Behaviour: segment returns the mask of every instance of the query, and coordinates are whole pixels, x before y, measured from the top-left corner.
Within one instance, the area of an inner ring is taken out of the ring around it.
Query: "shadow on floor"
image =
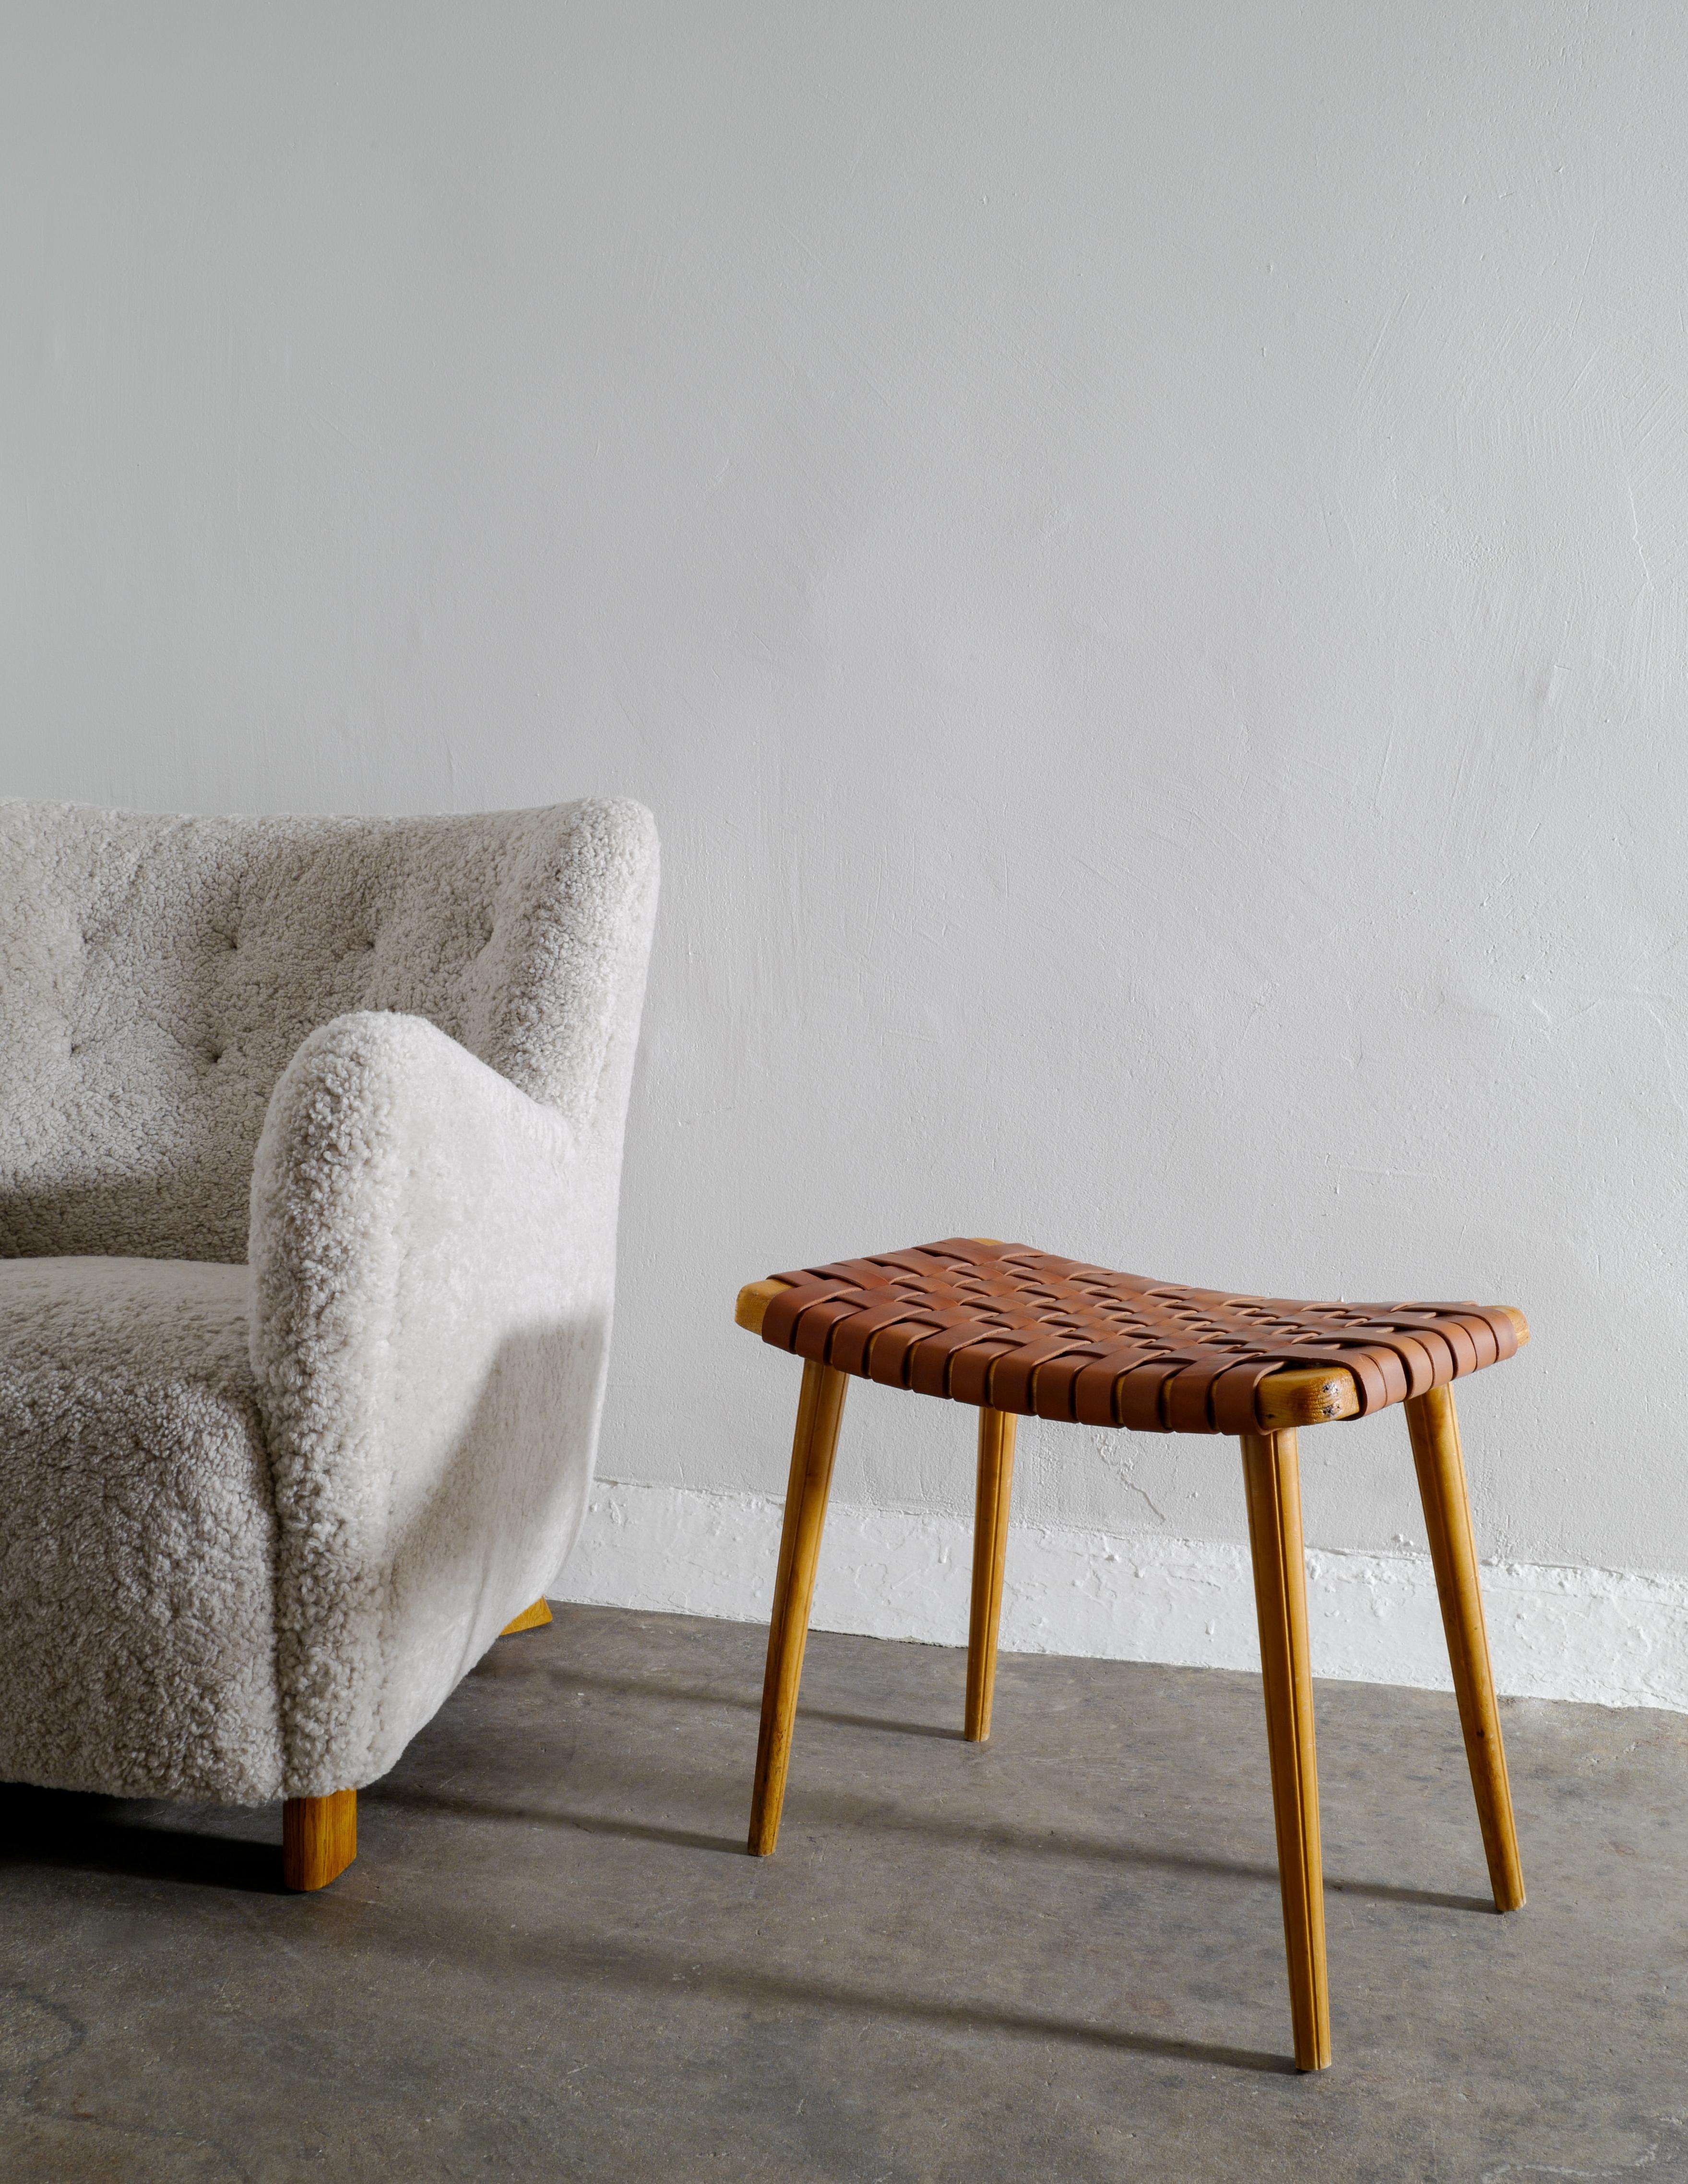
[[[174,1820],[160,1823],[155,1801],[131,1801],[89,1793],[51,1791],[25,1785],[0,1785],[0,1867],[22,1865],[73,1869],[274,1895],[286,1894],[282,1882],[278,1813],[272,1842],[213,1833]]]
[[[1294,2059],[1259,2051],[974,2003],[783,1975],[747,1967],[710,1969],[586,1942],[562,1946],[537,1935],[529,1942],[545,1969],[555,1974],[562,1957],[579,1971],[627,1988],[667,1995],[678,1981],[744,2005],[806,2009],[1012,2035],[1260,2073],[1294,2075]],[[75,1870],[282,1896],[278,1845],[203,1832],[154,1819],[155,1803],[17,1786],[0,1786],[0,1864]],[[746,1855],[742,1840],[601,1816],[548,1812],[379,1784],[365,1793],[371,1803],[547,1825],[681,1847]]]
[[[558,1682],[580,1691],[590,1690],[608,1696],[684,1705],[716,1708],[759,1715],[761,1694],[749,1695],[746,1691],[612,1677],[567,1668],[552,1671]],[[839,1712],[799,1702],[798,1719],[900,1736],[911,1736],[957,1742],[964,1741],[961,1729],[940,1724],[908,1721],[863,1713]]]
[[[827,1710],[799,1705],[797,1711],[798,1719],[903,1736],[917,1736],[960,1743],[966,1741],[961,1730],[936,1724],[892,1720],[874,1716]]]
[[[496,1798],[438,1791],[419,1785],[387,1780],[376,1783],[360,1794],[361,1802],[372,1809],[383,1807],[529,1825],[546,1826],[683,1848],[746,1856],[746,1836],[724,1836],[640,1820],[621,1815],[562,1811]]]
[[[674,1957],[617,1942],[529,1931],[513,1946],[523,1972],[553,1979],[560,1975],[594,1987],[606,1985],[668,2000],[679,1988],[717,1997],[724,2003],[783,2013],[795,2008],[822,2015],[1009,2036],[1266,2075],[1298,2075],[1293,2056],[1002,2006],[995,2002],[902,1992],[893,1986],[787,1974],[747,1964],[707,1965],[690,1956]],[[461,1928],[456,1960],[465,1965],[479,1960],[489,1938],[483,1924],[472,1922]],[[424,1936],[399,1933],[394,1940],[437,1956],[444,1938],[444,1922],[437,1917]],[[500,1934],[488,1970],[495,1977],[507,1977],[511,1967],[511,1936]]]
[[[1502,1916],[1491,1897],[1350,1880],[1326,1875],[1324,1886],[1327,1892],[1359,1896],[1374,1900],[1430,1908],[1481,1914],[1495,1917]]]
[[[729,1968],[711,1970],[588,1944],[563,1948],[581,1970],[626,1987],[667,1994],[679,1981],[742,2004],[812,2009],[1033,2037],[1260,2073],[1294,2073],[1293,2059],[1256,2051],[981,2004]],[[282,1896],[277,1845],[208,1834],[147,1819],[148,1805],[98,1796],[10,1786],[0,1788],[0,1864],[90,1871],[144,1880],[162,1880]],[[551,1825],[661,1844],[745,1855],[743,1841],[590,1814],[565,1814],[377,1785],[366,1794],[372,1803]],[[535,1937],[547,1969],[558,1970],[556,1946]]]
[[[745,1972],[714,1974],[694,1981],[735,2001],[946,2026],[966,2032],[989,2031],[1265,2074],[1297,2075],[1293,2057],[1088,2022],[1079,2022],[985,2004]],[[624,1984],[667,1987],[676,1979],[673,1969],[654,1964],[612,1973]]]
[[[915,1825],[924,1833],[946,1834],[987,1850],[1145,1863],[1218,1876],[1277,1884],[1277,1866],[1195,1857],[1115,1841],[1048,1833],[1037,1836],[923,1818],[904,1824],[879,1805],[836,1799],[817,1811],[811,1796],[805,1810],[845,1825]],[[569,1669],[554,1672],[562,1682],[610,1695],[759,1713],[761,1700],[739,1691],[612,1676]],[[1331,1892],[1422,1908],[1499,1915],[1489,1897],[1326,1875],[1325,1886]],[[741,1850],[743,1844],[735,1840],[644,1828],[635,1823],[486,1807],[481,1815],[568,1825],[690,1847]],[[960,1729],[800,1705],[798,1720],[955,1742],[965,1741]]]
[[[812,1791],[805,1800],[803,1820],[851,1828],[908,1832],[999,1855],[1090,1858],[1277,1886],[1279,1876],[1275,1865],[1220,1858],[1134,1843],[971,1824],[929,1814],[904,1818],[868,1799],[816,1797]],[[520,1825],[551,1827],[736,1856],[747,1854],[744,1835],[725,1836],[648,1823],[624,1815],[564,1809],[484,1796],[474,1797],[391,1781],[375,1785],[362,1795],[372,1803]],[[1497,1915],[1490,1898],[1327,1875],[1326,1891],[1421,1908]]]

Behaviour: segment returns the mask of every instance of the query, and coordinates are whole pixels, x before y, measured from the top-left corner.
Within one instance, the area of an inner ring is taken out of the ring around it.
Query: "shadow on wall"
[[[600,1299],[556,1301],[549,1320],[499,1335],[489,1354],[473,1332],[453,1343],[451,1272],[434,1266],[425,1273],[446,1300],[439,1342],[406,1345],[372,1399],[334,1369],[321,1406],[327,1423],[303,1436],[304,1458],[272,1468],[280,1535],[276,1606],[278,1668],[289,1780],[310,1782],[311,1794],[364,1785],[386,1773],[514,1617],[539,1596],[579,1527],[589,1491],[590,1433],[606,1363],[607,1317]],[[412,1313],[401,1282],[396,1318]]]
[[[584,1517],[591,1480],[582,1452],[590,1446],[593,1414],[601,1399],[609,1341],[606,1314],[596,1303],[571,1318],[520,1329],[500,1339],[466,1424],[408,1495],[402,1468],[403,1435],[396,1435],[390,1544],[394,1602],[389,1630],[411,1634],[416,1655],[401,1667],[389,1652],[385,1673],[427,1676],[437,1707],[486,1653],[510,1618],[545,1593],[560,1558],[556,1542],[573,1542]],[[500,1512],[495,1535],[485,1521],[489,1507]]]

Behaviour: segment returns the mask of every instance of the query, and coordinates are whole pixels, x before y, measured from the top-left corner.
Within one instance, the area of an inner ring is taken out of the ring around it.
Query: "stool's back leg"
[[[770,1855],[777,1840],[825,1509],[848,1375],[811,1360],[804,1365],[773,1603],[748,1846],[752,1855]]]
[[[1406,1408],[1460,1715],[1495,1902],[1502,1913],[1522,1907],[1526,1898],[1490,1663],[1466,1477],[1452,1389],[1444,1384],[1406,1401]]]
[[[975,1541],[964,1723],[966,1741],[987,1741],[990,1733],[1017,1424],[1015,1415],[982,1407],[980,1411]]]
[[[1241,1439],[1260,1632],[1277,1838],[1296,2064],[1303,2071],[1326,2068],[1331,2060],[1320,1825],[1296,1435],[1289,1429]]]

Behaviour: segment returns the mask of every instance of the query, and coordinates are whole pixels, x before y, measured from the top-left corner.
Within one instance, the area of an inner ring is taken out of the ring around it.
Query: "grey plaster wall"
[[[1470,1393],[1467,1429],[1486,1551],[1534,1560],[1688,1571],[1683,1256],[1688,461],[1686,14],[1652,5],[936,4],[208,4],[11,1],[0,17],[0,790],[160,808],[410,812],[630,791],[660,815],[668,886],[629,1156],[622,1302],[603,1468],[657,1483],[780,1490],[791,1382],[729,1320],[736,1284],[791,1262],[972,1229],[1197,1281],[1317,1295],[1473,1294],[1529,1311],[1533,1350]],[[1244,1517],[1227,1450],[1029,1432],[1018,1506],[1038,1521],[1235,1539]],[[875,1392],[858,1403],[836,1490],[853,1502],[967,1504],[964,1422]],[[1400,1434],[1385,1424],[1307,1442],[1307,1529],[1324,1546],[1385,1547],[1419,1537]]]

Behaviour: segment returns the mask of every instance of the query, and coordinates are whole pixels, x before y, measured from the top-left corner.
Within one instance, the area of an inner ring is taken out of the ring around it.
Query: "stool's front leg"
[[[1259,1624],[1295,2058],[1302,2070],[1323,2070],[1331,2061],[1320,1825],[1296,1434],[1291,1429],[1241,1438]]]
[[[1444,1384],[1406,1401],[1406,1408],[1460,1716],[1495,1902],[1502,1913],[1523,1907],[1525,1893],[1479,1586],[1478,1566],[1452,1388]]]
[[[974,1558],[964,1735],[967,1741],[987,1741],[990,1732],[1016,1435],[1016,1416],[981,1406],[980,1414]]]
[[[748,1844],[752,1855],[771,1855],[777,1841],[826,1504],[848,1377],[833,1368],[809,1360],[804,1366],[773,1604]]]

